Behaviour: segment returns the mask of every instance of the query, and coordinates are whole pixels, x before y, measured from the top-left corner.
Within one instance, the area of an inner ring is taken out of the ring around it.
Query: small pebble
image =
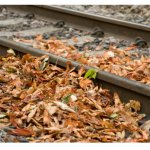
[[[24,16],[26,17],[24,18],[31,19],[35,18],[35,15],[32,13],[30,13]]]
[[[55,24],[53,25],[58,28],[62,28],[65,24],[65,22],[63,21],[59,21]]]

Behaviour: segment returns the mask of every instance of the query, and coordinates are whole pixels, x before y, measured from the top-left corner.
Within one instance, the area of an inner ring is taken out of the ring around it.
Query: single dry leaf
[[[126,106],[128,109],[132,109],[131,108],[135,110],[136,112],[139,111],[140,111],[141,107],[141,105],[139,101],[134,100],[130,100],[129,103],[126,104]]]
[[[61,72],[62,70],[62,69],[56,66],[51,66],[50,68],[52,69],[50,70],[57,71]]]
[[[75,114],[75,111],[67,105],[61,102],[57,101],[53,102],[59,107],[64,110],[66,110],[70,112],[74,112]]]
[[[150,120],[149,120],[145,122],[143,122],[145,123],[141,125],[141,128],[148,132],[149,134],[150,132]]]
[[[124,130],[121,132],[117,132],[116,136],[119,138],[124,139],[125,137],[125,131]]]
[[[104,52],[103,57],[107,58],[114,57],[115,56],[114,52],[110,51],[106,51],[108,52]]]
[[[26,137],[31,136],[34,134],[32,131],[31,131],[27,129],[14,129],[10,131],[10,134],[20,136],[28,136]]]
[[[78,74],[80,78],[85,72],[85,71],[84,67],[82,67],[78,70]]]
[[[36,112],[38,107],[37,107],[32,110],[30,112],[27,118],[27,122],[28,122],[32,119]]]
[[[92,82],[90,79],[86,79],[82,78],[79,82],[79,84],[83,89],[90,85]]]
[[[121,104],[121,101],[118,94],[116,93],[114,93],[114,98],[115,106],[119,106],[117,105]]]
[[[44,105],[46,110],[47,110],[50,115],[52,115],[57,112],[57,107],[55,106],[53,106],[50,104],[46,105]]]
[[[45,124],[49,124],[50,123],[50,119],[49,114],[47,110],[44,110],[43,117],[43,123]]]

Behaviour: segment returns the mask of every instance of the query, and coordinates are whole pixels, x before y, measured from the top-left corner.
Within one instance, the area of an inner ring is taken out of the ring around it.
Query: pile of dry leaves
[[[11,134],[17,137],[23,137],[30,142],[145,142],[149,141],[149,131],[137,123],[146,115],[137,113],[140,109],[140,102],[131,99],[127,104],[122,103],[117,94],[111,95],[109,91],[96,86],[94,84],[90,79],[83,77],[85,72],[83,67],[78,72],[74,72],[74,68],[70,68],[69,61],[65,70],[54,65],[48,63],[49,59],[47,56],[35,57],[27,54],[22,57],[16,56],[12,50],[9,50],[9,54],[5,57],[0,57],[0,135],[3,139],[4,142],[8,142]],[[6,136],[1,136],[2,130],[6,128],[9,128]],[[20,141],[15,139],[11,142],[18,142]]]
[[[64,40],[60,40],[52,39],[45,40],[42,36],[37,36],[34,40],[16,39],[14,40],[32,44],[34,48],[36,48],[47,51],[54,54],[64,57],[71,60],[77,61],[84,64],[98,68],[98,69],[106,71],[120,76],[128,78],[132,80],[140,81],[141,82],[149,85],[150,83],[150,58],[148,57],[141,56],[140,59],[137,53],[130,53],[130,50],[134,49],[137,46],[132,45],[124,50],[119,49],[114,46],[110,46],[109,50],[104,52],[100,55],[91,55],[86,51],[80,52],[75,48],[72,46],[68,46],[65,42]],[[133,59],[134,56],[137,59]]]

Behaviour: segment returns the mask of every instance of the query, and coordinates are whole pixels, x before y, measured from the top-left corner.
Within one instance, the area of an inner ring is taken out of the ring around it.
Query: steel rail
[[[19,6],[11,5],[12,6],[7,6],[8,8],[16,11],[29,12],[34,13],[42,18],[52,21],[64,20],[68,25],[73,25],[71,26],[76,27],[82,29],[86,29],[92,30],[94,27],[99,26],[106,34],[104,35],[110,35],[118,37],[122,39],[128,39],[133,41],[137,37],[141,37],[147,41],[149,44],[150,42],[150,38],[149,40],[150,34],[150,26],[129,22],[102,16],[96,15],[69,9],[56,6],[44,6],[36,5],[38,6],[28,5],[30,6],[26,5]]]
[[[77,11],[79,10],[74,10],[66,8],[64,8],[57,6],[36,6],[38,7],[42,7],[46,9],[50,9],[64,13],[68,13],[68,14],[80,16],[96,20],[100,21],[109,22],[107,23],[117,24],[122,26],[126,26],[129,27],[143,30],[148,31],[150,31],[150,26],[142,24],[138,24],[133,22],[130,22],[122,20],[117,19],[99,15],[89,13],[85,12]]]
[[[98,70],[96,79],[94,82],[99,85],[110,90],[113,94],[113,92],[117,92],[120,96],[122,100],[122,101],[127,102],[128,100],[135,99],[140,101],[142,105],[142,109],[141,112],[143,112],[150,116],[150,112],[149,108],[150,104],[150,86],[146,85],[136,81],[130,80],[126,78],[111,74],[107,72],[103,71],[99,71]],[[6,49],[11,48],[17,51],[24,53],[29,53],[36,56],[47,55],[50,57],[50,62],[54,64],[56,64],[62,67],[66,67],[66,63],[69,61],[71,62],[72,67],[76,67],[76,71],[77,70],[80,68],[81,64],[77,62],[66,59],[62,57],[49,53],[48,52],[33,48],[11,40],[9,40],[5,38],[0,38],[0,54],[2,55],[6,54]],[[85,66],[84,64],[85,69],[87,70],[93,67]]]

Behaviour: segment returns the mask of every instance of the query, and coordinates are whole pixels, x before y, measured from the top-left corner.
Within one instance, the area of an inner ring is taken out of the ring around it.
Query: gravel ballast
[[[103,16],[114,18],[121,20],[123,20],[140,24],[149,25],[150,25],[150,5],[64,5],[60,7],[65,7],[71,9],[80,11],[84,12],[98,15]]]

